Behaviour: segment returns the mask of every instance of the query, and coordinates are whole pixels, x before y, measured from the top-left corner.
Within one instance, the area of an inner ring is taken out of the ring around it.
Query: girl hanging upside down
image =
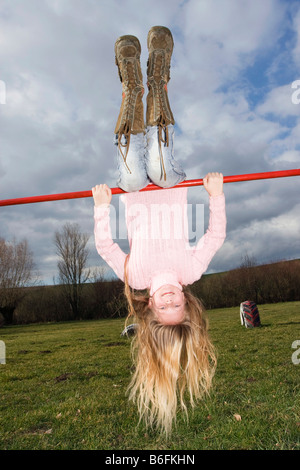
[[[198,280],[206,270],[212,258],[222,245],[226,235],[225,199],[223,191],[223,176],[219,173],[209,173],[202,181],[208,194],[210,214],[208,230],[193,248],[189,244],[187,233],[187,188],[172,188],[186,178],[183,168],[174,160],[173,151],[174,121],[167,94],[173,40],[171,32],[166,27],[156,26],[149,30],[147,43],[149,51],[147,74],[148,95],[145,127],[143,113],[143,86],[140,59],[141,46],[135,36],[122,36],[115,43],[115,53],[123,90],[121,108],[115,131],[119,175],[118,186],[126,192],[120,197],[124,201],[130,253],[126,255],[117,243],[113,242],[110,229],[110,206],[112,194],[110,189],[105,183],[92,188],[94,200],[95,240],[97,251],[125,284],[125,292],[128,303],[129,313],[138,325],[132,345],[134,354],[135,370],[129,387],[130,393],[129,397],[137,403],[140,416],[150,426],[155,424],[168,434],[171,430],[179,402],[183,410],[187,412],[185,397],[186,391],[192,405],[210,390],[216,365],[215,351],[208,334],[208,329],[203,307],[199,299],[192,295],[187,286]],[[150,181],[164,190],[141,191]]]

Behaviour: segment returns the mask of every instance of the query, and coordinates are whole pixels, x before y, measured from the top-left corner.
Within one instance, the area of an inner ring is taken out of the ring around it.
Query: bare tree
[[[15,309],[25,295],[25,287],[30,285],[35,277],[34,270],[33,255],[29,248],[27,240],[18,243],[14,240],[12,243],[7,242],[3,239],[0,239],[0,312],[2,315],[6,324],[12,323]]]
[[[262,286],[261,271],[258,267],[258,264],[254,256],[250,256],[247,252],[243,258],[242,257],[242,262],[239,268],[240,284],[242,289],[241,290],[244,296],[244,300],[251,300],[258,303],[261,294]]]
[[[54,241],[56,248],[56,252],[60,259],[58,262],[59,280],[65,297],[68,301],[72,310],[75,319],[79,319],[81,315],[82,303],[82,288],[84,283],[86,283],[90,276],[90,271],[87,267],[87,262],[89,253],[86,246],[89,238],[89,236],[80,232],[80,228],[78,224],[72,224],[68,223],[63,226],[62,230],[55,233]]]
[[[255,266],[257,266],[257,262],[255,257],[250,255],[246,252],[244,256],[242,256],[241,261],[240,268],[251,268]]]

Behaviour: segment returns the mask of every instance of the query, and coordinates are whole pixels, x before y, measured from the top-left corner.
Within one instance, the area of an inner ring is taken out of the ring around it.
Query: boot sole
[[[141,46],[139,41],[137,37],[130,35],[127,35],[119,37],[115,43],[115,54],[117,57],[117,50],[121,42],[125,41],[128,43],[125,45],[129,45],[130,43],[136,48],[140,55],[141,53]]]
[[[150,44],[152,32],[153,33],[161,31],[165,33],[170,39],[172,43],[171,52],[172,53],[174,45],[174,42],[173,37],[171,32],[167,27],[161,26],[154,26],[149,30],[147,38],[147,43],[148,51],[150,48]]]

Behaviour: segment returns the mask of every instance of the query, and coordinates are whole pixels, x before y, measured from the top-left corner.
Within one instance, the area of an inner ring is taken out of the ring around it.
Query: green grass
[[[168,440],[153,431],[146,430],[142,424],[138,425],[138,418],[134,404],[129,404],[125,394],[131,371],[129,340],[119,337],[125,322],[120,319],[7,327],[0,331],[0,339],[6,343],[6,364],[0,364],[0,450],[39,450],[90,449],[117,450],[124,449],[193,450],[198,449],[299,450],[300,421],[299,378],[300,366],[292,363],[292,343],[300,338],[300,302],[260,306],[262,328],[248,330],[240,325],[239,308],[222,309],[209,311],[211,335],[218,351],[218,367],[211,396],[199,404],[195,410],[190,412],[188,424],[180,413],[176,428]]]

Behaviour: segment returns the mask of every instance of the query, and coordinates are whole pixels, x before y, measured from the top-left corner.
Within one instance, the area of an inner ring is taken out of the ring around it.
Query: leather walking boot
[[[147,43],[149,54],[147,65],[147,82],[148,90],[146,116],[146,126],[158,126],[158,132],[159,146],[161,157],[162,174],[166,180],[166,173],[164,167],[161,151],[161,144],[169,146],[169,139],[167,125],[175,123],[168,98],[167,85],[170,79],[170,66],[174,43],[172,35],[168,28],[161,26],[153,26],[148,33]]]
[[[141,46],[139,41],[135,36],[127,35],[119,37],[115,44],[115,60],[118,67],[119,74],[122,85],[122,101],[120,111],[115,128],[115,132],[118,136],[118,146],[128,169],[130,171],[126,163],[126,159],[130,143],[130,134],[145,133],[144,110],[142,98],[144,93],[143,80],[140,63]],[[125,136],[125,143],[120,143],[123,135]],[[122,147],[125,148],[125,152],[122,151]]]

